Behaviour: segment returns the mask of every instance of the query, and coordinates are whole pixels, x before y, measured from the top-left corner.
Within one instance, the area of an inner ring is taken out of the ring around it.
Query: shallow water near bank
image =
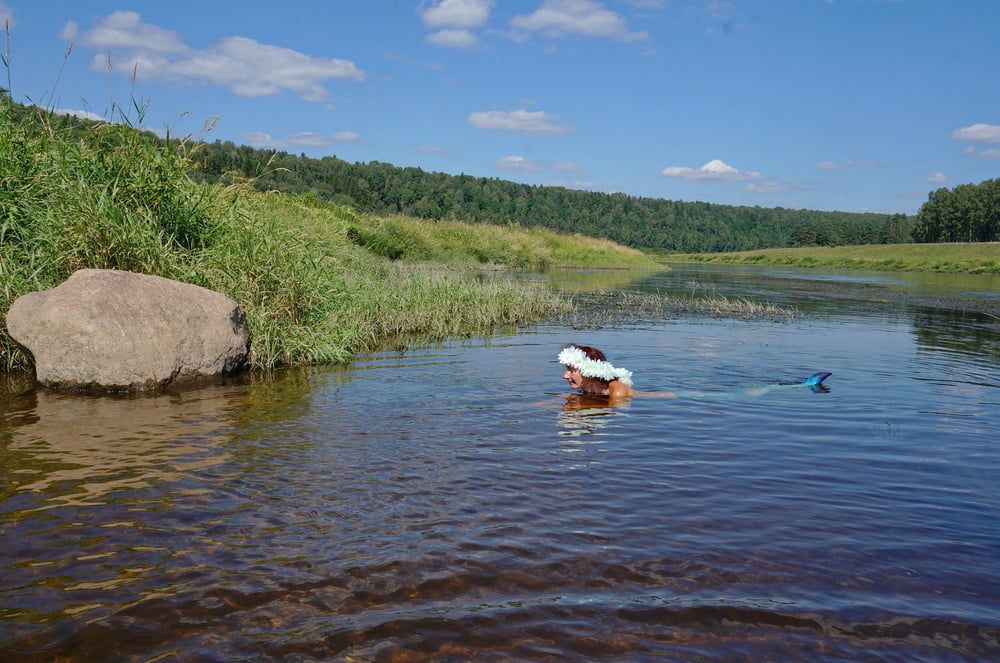
[[[765,299],[803,311],[792,322],[697,319],[626,320],[619,326],[583,330],[545,323],[507,334],[363,356],[350,367],[295,370],[172,394],[141,398],[88,398],[10,386],[0,400],[0,660],[167,658],[324,660],[453,659],[983,660],[1000,656],[1000,451],[996,433],[1000,406],[1000,318],[987,307],[998,288],[987,278],[906,289],[895,274],[873,274],[859,291],[834,272],[699,265],[660,274],[613,274],[615,287],[674,292],[695,290]],[[636,398],[620,405],[566,399],[557,350],[572,341],[595,344],[634,374],[638,390],[682,390],[679,399]],[[818,370],[832,371],[827,394],[796,386],[751,389],[796,380]],[[564,276],[575,293],[610,274]],[[905,294],[952,302],[947,308],[891,294],[902,286]],[[965,306],[976,291],[986,293],[976,307]]]

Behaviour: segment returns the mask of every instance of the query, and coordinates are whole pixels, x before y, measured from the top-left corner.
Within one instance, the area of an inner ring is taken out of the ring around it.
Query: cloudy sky
[[[848,210],[915,211],[933,188],[1000,177],[1000,2],[988,0],[407,0],[143,2],[0,0],[0,22],[10,25],[10,86],[16,99],[98,118],[135,97],[149,104],[145,125],[183,135],[214,125],[207,137],[355,161],[380,161],[432,170],[638,195],[739,204]]]

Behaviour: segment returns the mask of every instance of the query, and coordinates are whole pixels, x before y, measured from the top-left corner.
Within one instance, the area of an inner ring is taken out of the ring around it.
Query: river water
[[[350,367],[299,370],[147,398],[94,398],[48,393],[10,379],[0,394],[0,660],[509,660],[983,660],[1000,658],[1000,284],[995,277],[933,277],[697,265],[662,274],[562,273],[556,280],[571,292],[603,287],[745,295],[799,308],[801,315],[789,321],[688,318],[633,320],[596,329],[544,323],[498,335],[363,356]],[[630,368],[641,392],[680,391],[678,399],[638,397],[617,406],[570,398],[554,358],[562,344],[576,341],[602,347],[616,365]],[[826,394],[798,386],[754,388],[793,381],[817,370],[832,371]]]

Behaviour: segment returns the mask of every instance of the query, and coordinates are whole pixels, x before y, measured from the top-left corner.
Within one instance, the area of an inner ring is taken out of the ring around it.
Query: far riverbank
[[[977,243],[902,244],[783,248],[721,253],[686,254],[669,254],[660,257],[667,262],[782,265],[807,268],[819,267],[868,270],[1000,274],[1000,242]]]

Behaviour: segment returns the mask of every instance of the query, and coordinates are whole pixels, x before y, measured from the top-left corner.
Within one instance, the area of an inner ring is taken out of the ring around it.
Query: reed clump
[[[691,295],[657,292],[631,291],[612,291],[580,295],[574,298],[572,308],[567,312],[556,315],[555,319],[576,328],[595,328],[661,320],[684,315],[693,315],[744,320],[766,320],[789,321],[799,314],[794,308],[780,306],[770,302],[758,302],[746,297],[731,297],[708,291],[699,294],[699,286],[692,289]]]

